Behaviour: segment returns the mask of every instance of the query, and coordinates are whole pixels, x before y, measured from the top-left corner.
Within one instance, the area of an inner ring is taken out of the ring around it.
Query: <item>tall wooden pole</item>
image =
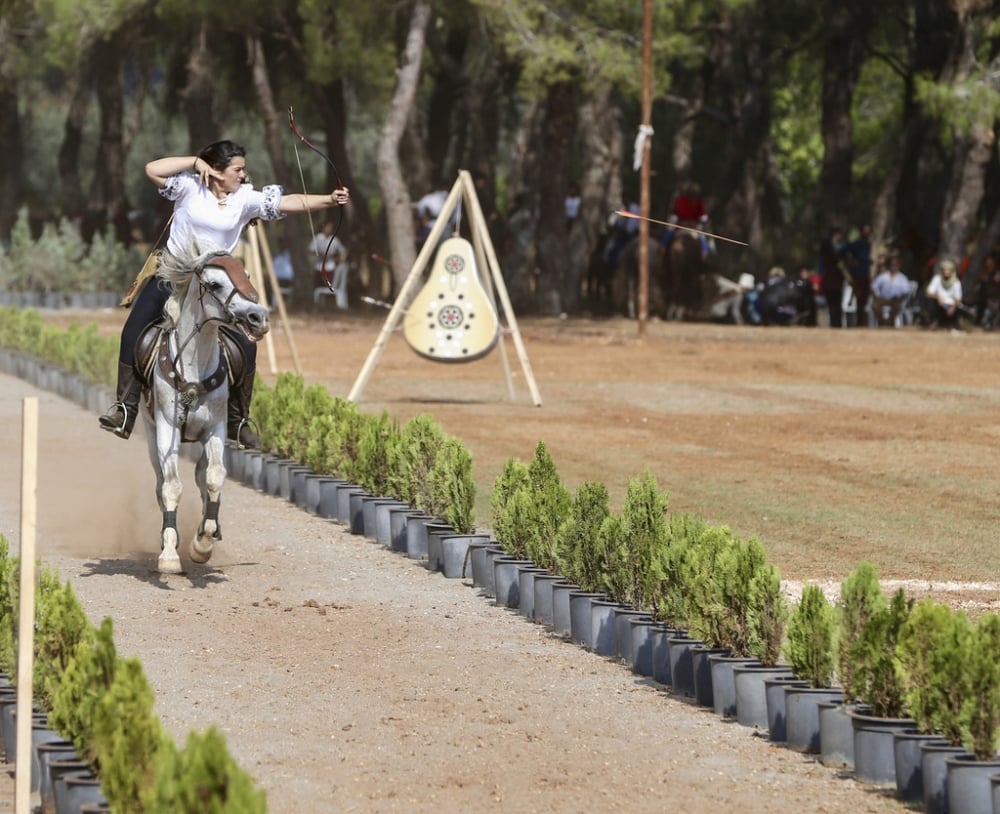
[[[16,760],[15,793],[15,814],[28,814],[31,810],[31,753],[34,625],[35,619],[35,572],[37,512],[38,430],[38,397],[25,397],[22,403],[22,457],[21,502],[17,649],[16,746],[18,756],[25,756]]]
[[[642,114],[643,132],[646,134],[642,143],[642,158],[640,178],[640,210],[644,220],[640,221],[639,236],[638,324],[640,337],[645,337],[647,327],[649,295],[649,226],[650,206],[651,122],[652,94],[651,81],[652,59],[652,0],[644,0]]]

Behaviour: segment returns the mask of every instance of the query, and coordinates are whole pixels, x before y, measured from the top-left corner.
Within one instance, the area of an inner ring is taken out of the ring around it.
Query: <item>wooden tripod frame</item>
[[[397,295],[384,324],[348,396],[348,401],[357,402],[375,367],[389,337],[397,327],[416,293],[416,287],[434,253],[456,207],[462,200],[468,212],[474,250],[478,267],[489,271],[483,275],[483,282],[498,314],[501,335],[498,343],[510,400],[514,399],[513,383],[503,338],[504,333],[511,334],[534,405],[541,406],[542,402],[510,302],[497,258],[471,175],[465,170],[461,170],[424,244]],[[496,308],[498,298],[502,308]]]

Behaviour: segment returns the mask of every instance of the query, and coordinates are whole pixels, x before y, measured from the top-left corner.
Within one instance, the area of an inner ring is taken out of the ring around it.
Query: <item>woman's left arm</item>
[[[347,204],[350,198],[349,191],[346,187],[340,187],[328,195],[310,194],[286,194],[282,196],[279,205],[279,211],[286,214],[299,213],[330,208],[338,205],[343,206]]]

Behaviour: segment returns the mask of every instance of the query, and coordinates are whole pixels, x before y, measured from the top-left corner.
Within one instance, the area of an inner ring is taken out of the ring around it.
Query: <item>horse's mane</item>
[[[171,293],[164,308],[168,323],[175,324],[179,316],[180,307],[194,277],[193,272],[203,266],[210,257],[218,254],[221,250],[214,248],[206,249],[194,244],[187,252],[177,255],[167,252],[162,253],[157,270],[157,276],[171,286]]]

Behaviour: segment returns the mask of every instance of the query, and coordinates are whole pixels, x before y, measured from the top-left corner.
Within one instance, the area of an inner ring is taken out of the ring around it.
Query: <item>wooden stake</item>
[[[15,814],[30,814],[31,790],[33,641],[35,609],[35,542],[37,522],[37,461],[38,439],[38,397],[25,397],[23,401],[22,447],[21,512],[19,565],[20,574],[19,587],[17,662],[16,743],[17,751],[15,793]]]

